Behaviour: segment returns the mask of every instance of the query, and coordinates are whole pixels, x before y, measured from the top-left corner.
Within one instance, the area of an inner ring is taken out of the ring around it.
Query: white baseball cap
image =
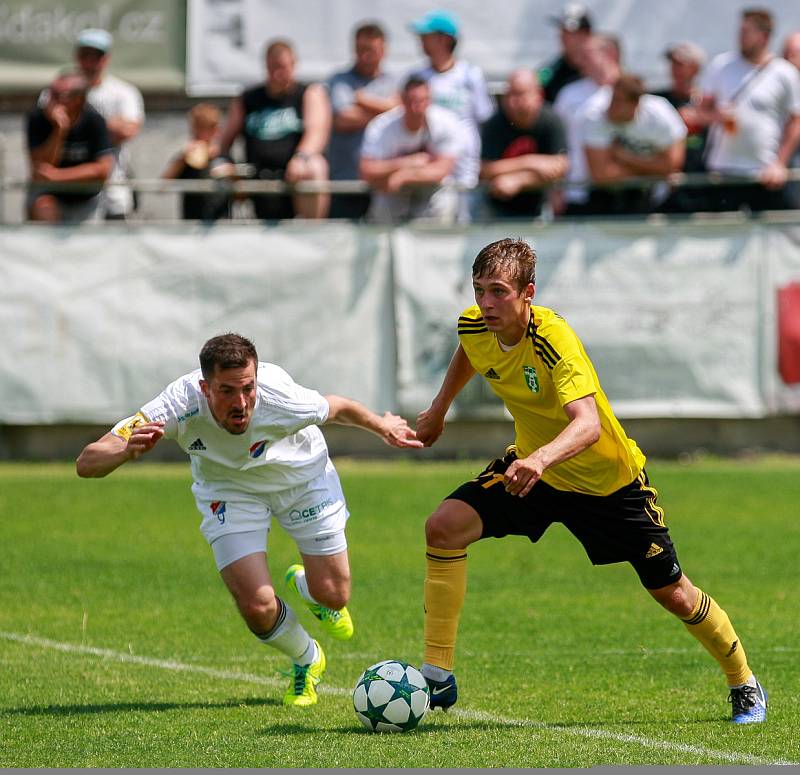
[[[76,47],[81,48],[91,48],[106,53],[110,50],[113,44],[113,37],[109,32],[103,29],[95,28],[88,28],[81,31],[78,36],[76,42]]]

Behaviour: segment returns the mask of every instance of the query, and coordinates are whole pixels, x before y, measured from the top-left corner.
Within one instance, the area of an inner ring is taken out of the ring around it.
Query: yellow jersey
[[[465,309],[458,321],[459,340],[472,366],[484,377],[514,418],[517,454],[522,458],[551,441],[570,423],[563,405],[586,396],[594,394],[601,425],[600,437],[597,442],[577,455],[545,471],[541,479],[557,489],[595,495],[607,495],[632,482],[644,467],[645,457],[634,441],[629,438],[613,413],[593,366],[578,337],[562,317],[549,308],[532,305],[530,322],[526,334],[520,342],[508,351],[502,349],[494,333],[489,332],[477,305]]]

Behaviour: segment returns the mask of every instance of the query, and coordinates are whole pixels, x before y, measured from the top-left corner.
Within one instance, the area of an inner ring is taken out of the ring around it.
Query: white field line
[[[703,756],[729,763],[754,765],[769,764],[797,766],[800,762],[774,761],[748,754],[714,750],[706,747],[671,742],[652,738],[585,727],[568,727],[525,719],[515,719],[481,711],[455,709],[450,712],[459,717],[514,727],[520,727],[560,733],[576,737],[611,740],[617,742],[633,744],[648,748]],[[170,660],[159,659],[67,642],[60,642],[32,635],[0,631],[0,639],[26,645],[59,651],[64,653],[85,655],[118,662],[158,668],[172,671],[201,674],[212,678],[277,687],[284,685],[285,680],[241,672],[222,670]],[[321,693],[339,696],[350,696],[350,689],[323,684],[320,688]]]

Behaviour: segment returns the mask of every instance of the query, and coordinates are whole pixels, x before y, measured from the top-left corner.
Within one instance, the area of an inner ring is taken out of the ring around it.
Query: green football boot
[[[351,617],[346,607],[336,610],[328,608],[320,604],[309,602],[299,594],[296,581],[296,575],[300,572],[305,572],[302,564],[293,564],[287,570],[285,576],[285,584],[295,591],[310,611],[320,622],[325,630],[334,638],[340,640],[347,640],[352,637],[354,629]]]
[[[283,705],[289,707],[308,707],[317,703],[318,699],[316,686],[320,681],[326,668],[326,660],[325,655],[319,643],[315,641],[318,652],[317,659],[309,665],[302,666],[297,664],[293,664],[290,685],[283,698]]]

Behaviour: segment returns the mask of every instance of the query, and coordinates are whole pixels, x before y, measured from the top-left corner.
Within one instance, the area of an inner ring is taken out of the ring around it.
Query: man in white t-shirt
[[[211,547],[222,578],[231,593],[246,624],[258,640],[290,657],[294,666],[291,682],[283,701],[286,706],[305,707],[317,703],[316,687],[327,665],[323,651],[300,624],[290,606],[275,594],[267,562],[266,545],[273,516],[295,541],[304,565],[292,565],[285,578],[332,637],[345,640],[354,632],[346,606],[351,588],[345,526],[349,515],[342,490],[319,425],[337,422],[369,430],[394,447],[421,447],[405,420],[388,412],[380,417],[358,402],[335,395],[324,395],[299,385],[280,367],[259,361],[254,344],[237,334],[225,334],[207,340],[200,353],[200,369],[178,378],[132,416],[120,421],[105,436],[83,448],[76,465],[80,477],[102,477],[151,450],[163,438],[173,439],[190,456],[195,502],[202,516],[200,528]]]
[[[428,66],[413,71],[413,76],[427,81],[430,86],[432,102],[455,113],[462,122],[468,142],[463,161],[465,175],[464,184],[474,186],[478,183],[480,168],[480,127],[494,112],[495,106],[488,89],[485,77],[480,67],[455,57],[459,34],[458,23],[453,14],[442,10],[429,12],[411,24],[412,31],[419,35],[422,48],[428,59]]]
[[[769,50],[769,41],[773,26],[772,14],[762,9],[745,9],[742,14],[739,36],[739,50],[720,54],[711,61],[701,80],[702,99],[699,112],[701,118],[711,125],[707,147],[706,162],[708,170],[755,181],[748,185],[709,186],[705,191],[710,211],[746,208],[754,210],[785,208],[783,192],[787,179],[787,168],[800,140],[800,75],[795,67]]]
[[[586,77],[568,84],[559,91],[553,107],[566,128],[569,163],[566,179],[568,183],[561,196],[554,199],[554,208],[557,214],[578,215],[583,214],[589,200],[589,188],[583,183],[589,179],[582,133],[584,113],[591,109],[605,110],[610,100],[611,86],[620,75],[620,44],[615,37],[604,34],[593,34],[580,51],[580,66]]]
[[[134,208],[133,192],[127,182],[130,176],[130,162],[128,144],[141,130],[144,120],[144,106],[141,92],[134,85],[106,72],[108,66],[113,39],[110,33],[102,29],[88,28],[80,32],[76,41],[75,60],[79,69],[90,83],[87,102],[104,117],[115,152],[115,164],[103,194],[103,207],[106,219],[123,219],[130,215]]]
[[[598,184],[607,184],[639,176],[667,176],[682,169],[685,157],[687,129],[679,113],[665,98],[645,93],[643,79],[631,74],[622,74],[612,87],[611,98],[607,108],[591,107],[584,115],[582,131],[585,152],[591,180]],[[605,189],[593,190],[591,198],[591,210],[597,214],[621,214],[650,211],[665,200],[668,190],[665,185],[654,188],[630,188],[617,191]]]
[[[447,183],[468,185],[472,182],[471,159],[464,155],[470,141],[461,122],[451,111],[431,103],[431,92],[427,82],[413,77],[406,82],[401,95],[401,105],[374,118],[367,126],[361,150],[360,174],[374,189],[368,218],[374,222],[391,223],[418,217],[432,218],[445,222],[465,222],[468,218],[468,206],[465,192],[448,187]]]

